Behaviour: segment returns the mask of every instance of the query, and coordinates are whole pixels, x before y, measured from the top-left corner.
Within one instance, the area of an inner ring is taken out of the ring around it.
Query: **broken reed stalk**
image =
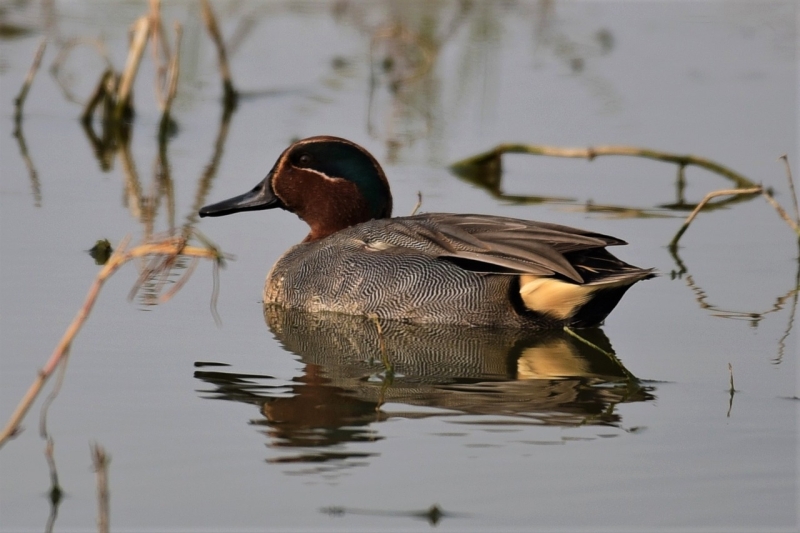
[[[59,499],[64,492],[60,486],[54,455],[54,441],[48,434],[46,441],[45,456],[49,467],[51,482],[51,488],[50,493],[51,499]]]
[[[374,410],[378,413],[385,402],[385,393],[393,383],[394,377],[394,369],[388,355],[383,329],[378,316],[374,314],[371,314],[366,317],[375,324],[378,340],[378,347],[380,354],[381,360],[384,366],[384,375],[378,397],[378,400]]]
[[[126,62],[125,68],[121,75],[114,114],[114,120],[118,121],[122,119],[125,110],[129,105],[131,91],[145,47],[147,43],[150,30],[150,17],[144,16],[138,19],[134,25],[133,33],[133,37]]]
[[[55,384],[50,392],[43,402],[40,412],[39,431],[41,437],[49,439],[50,437],[47,427],[47,416],[50,406],[56,399],[63,385],[69,358],[70,348],[68,347],[64,356],[62,362],[59,366],[59,373]]]
[[[171,56],[162,21],[161,14],[161,0],[149,0],[150,10],[148,16],[150,19],[150,27],[149,38],[151,41],[151,49],[153,61],[156,71],[155,80],[154,78],[156,98],[163,112],[165,99],[163,95],[168,66],[171,61]]]
[[[559,147],[543,145],[513,144],[500,144],[491,150],[462,160],[451,165],[451,169],[457,172],[484,165],[495,164],[499,165],[501,156],[506,153],[518,153],[556,157],[573,158],[582,158],[590,161],[600,156],[632,156],[674,163],[682,167],[693,165],[709,170],[733,181],[737,188],[751,188],[757,186],[754,182],[742,175],[716,162],[693,155],[681,155],[644,148],[624,145],[607,145],[584,148]]]
[[[733,372],[731,363],[728,363],[728,367],[730,376],[730,387],[729,391],[732,396],[736,391],[734,385]]]
[[[97,475],[98,518],[97,520],[98,528],[98,533],[109,533],[109,507],[108,472],[108,466],[110,459],[103,448],[94,442],[90,447],[93,467]]]
[[[180,49],[182,34],[182,26],[179,22],[175,22],[174,26],[176,37],[175,47],[176,49],[171,59],[169,67],[169,79],[168,83],[167,94],[164,111],[167,115],[170,113],[171,106],[177,92],[177,85],[180,71],[179,68],[179,64]]]
[[[20,429],[20,424],[46,382],[63,361],[74,339],[87,319],[106,280],[130,259],[154,255],[176,256],[181,255],[205,258],[220,262],[222,255],[218,250],[185,245],[185,239],[173,238],[157,242],[142,244],[129,250],[126,249],[129,239],[125,238],[121,243],[97,275],[88,293],[83,305],[68,328],[49,359],[19,403],[0,435],[0,449],[10,437],[16,436]]]
[[[767,191],[761,190],[762,194],[765,198],[774,208],[778,214],[793,230],[800,238],[800,225],[792,219],[779,203],[773,198],[772,194]]]
[[[728,366],[730,377],[729,401],[729,405],[726,417],[730,418],[734,396],[736,391],[734,387],[733,374],[732,365],[729,361]]]
[[[58,479],[58,474],[54,454],[54,440],[48,435],[46,442],[45,456],[50,473],[51,487],[48,493],[48,498],[50,502],[50,513],[45,528],[45,533],[52,533],[57,516],[59,506],[64,496],[63,490],[60,485]]]
[[[708,193],[687,218],[684,223],[673,238],[668,245],[670,249],[675,249],[679,240],[688,228],[691,223],[697,215],[710,200],[716,197],[722,196],[739,195],[745,195],[762,193],[763,189],[760,187],[752,187],[754,188],[723,190],[715,191]]]
[[[174,27],[176,36],[175,39],[175,52],[171,57],[168,71],[169,73],[166,98],[164,99],[162,107],[162,115],[159,128],[159,141],[163,144],[166,140],[170,128],[171,118],[171,107],[177,92],[177,87],[179,76],[179,63],[182,34],[182,27],[180,23],[175,22]]]
[[[24,103],[35,76],[38,71],[46,46],[47,41],[44,37],[39,45],[30,68],[28,72],[18,95],[14,101],[15,108],[13,136],[17,139],[21,155],[27,169],[32,186],[35,206],[40,208],[42,199],[41,186],[35,166],[32,159],[29,154],[22,127],[22,120]]]
[[[85,124],[91,124],[93,115],[95,110],[108,96],[114,92],[113,89],[116,83],[115,76],[113,70],[109,68],[103,72],[99,81],[87,102],[81,116],[81,121]]]
[[[18,130],[21,119],[24,103],[35,76],[39,68],[45,49],[46,49],[47,39],[43,38],[38,47],[32,63],[18,95],[14,100],[15,108],[15,114],[14,118]]]
[[[783,160],[785,167],[789,186],[792,197],[793,204],[795,215],[795,219],[799,225],[800,223],[800,210],[798,207],[798,199],[796,191],[794,185],[793,178],[790,166],[788,159],[788,155],[784,154],[779,159]]]
[[[568,326],[564,326],[563,331],[577,341],[587,346],[610,359],[625,376],[628,384],[638,384],[640,380],[627,369],[613,351],[607,351],[596,344],[590,341]]]
[[[379,318],[377,315],[371,314],[368,318],[375,324],[378,337],[378,346],[382,361],[388,374],[393,372],[393,367],[388,357],[384,335],[382,326],[381,326]]]
[[[201,0],[201,11],[203,20],[210,35],[217,49],[219,61],[219,66],[223,84],[224,95],[223,99],[226,107],[234,107],[238,98],[238,94],[233,85],[225,47],[213,9],[207,0]]]
[[[410,215],[411,216],[412,216],[416,215],[422,204],[423,199],[422,198],[422,193],[421,191],[417,191],[417,201]]]
[[[42,199],[41,184],[32,157],[30,156],[23,132],[21,119],[16,125],[13,135],[17,140],[19,146],[20,154],[27,169],[31,183],[35,207],[41,207],[42,203]]]
[[[788,159],[788,155],[784,154],[779,159],[783,160],[785,167],[789,186],[792,197],[793,204],[795,215],[795,219],[799,226],[800,224],[800,210],[798,207],[798,199],[796,191],[794,185],[793,178],[790,166]]]

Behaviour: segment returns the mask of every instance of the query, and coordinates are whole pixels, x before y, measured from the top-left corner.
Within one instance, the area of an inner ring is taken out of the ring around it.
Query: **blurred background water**
[[[205,261],[171,302],[156,306],[145,297],[126,298],[139,273],[129,264],[108,281],[88,322],[74,343],[62,390],[49,411],[48,426],[64,499],[54,508],[49,501],[50,477],[38,428],[39,400],[25,421],[25,431],[0,450],[0,530],[14,531],[65,530],[95,530],[97,504],[88,443],[99,442],[108,452],[112,531],[399,530],[651,530],[795,531],[797,527],[797,332],[798,249],[796,236],[759,195],[700,214],[673,255],[667,245],[689,211],[707,192],[732,186],[719,176],[690,166],[681,185],[675,165],[634,158],[561,159],[506,155],[500,184],[472,182],[449,171],[449,164],[507,141],[577,147],[626,144],[711,158],[763,185],[792,213],[782,154],[798,169],[798,7],[794,2],[391,2],[213,2],[240,97],[235,111],[224,114],[215,48],[205,31],[198,2],[164,2],[162,14],[170,40],[173,20],[184,25],[173,133],[161,146],[151,50],[147,50],[134,88],[136,115],[126,143],[93,143],[78,119],[105,66],[100,49],[118,71],[125,65],[129,26],[149,9],[146,1],[15,1],[0,5],[0,310],[0,415],[8,417],[79,308],[98,268],[86,252],[98,239],[135,239],[191,224],[236,258],[221,272],[217,327],[211,311],[212,267]],[[631,244],[614,252],[635,265],[657,268],[662,276],[634,287],[601,328],[583,333],[595,348],[568,335],[386,327],[383,353],[373,323],[358,319],[262,312],[260,297],[265,273],[283,251],[306,236],[305,224],[286,212],[253,213],[195,223],[196,207],[244,192],[260,181],[292,139],[319,134],[340,135],[361,144],[381,160],[392,186],[397,216],[411,212],[421,191],[424,211],[475,212],[549,221],[616,235]],[[13,102],[43,36],[49,43],[16,132]],[[390,358],[397,375],[387,380],[384,357]],[[730,394],[730,363],[737,392]]]

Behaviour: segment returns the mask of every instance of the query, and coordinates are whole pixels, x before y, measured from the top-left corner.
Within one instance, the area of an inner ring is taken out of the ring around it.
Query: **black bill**
[[[270,173],[267,177],[250,191],[241,195],[213,204],[202,207],[199,212],[200,217],[212,217],[221,216],[244,211],[264,210],[283,206],[280,201],[274,194],[271,187],[271,180],[272,174]]]

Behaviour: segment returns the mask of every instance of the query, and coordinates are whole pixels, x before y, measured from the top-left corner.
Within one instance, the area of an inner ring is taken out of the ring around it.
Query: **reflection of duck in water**
[[[464,413],[521,417],[538,424],[569,426],[589,424],[616,425],[621,421],[613,406],[619,403],[652,400],[653,396],[613,356],[609,342],[600,329],[584,329],[580,340],[564,332],[538,332],[516,330],[417,325],[330,313],[309,313],[272,306],[265,307],[266,323],[286,349],[298,355],[305,365],[305,373],[288,384],[261,383],[259,376],[200,371],[195,376],[215,386],[210,396],[259,405],[266,420],[255,422],[266,426],[275,446],[329,447],[334,444],[379,439],[365,427],[393,416],[412,417],[447,416]],[[413,410],[399,413],[396,405],[389,414],[379,409],[383,402],[446,409],[438,412]],[[328,451],[317,451],[298,460],[323,460],[342,455]]]
[[[626,244],[617,238],[563,226],[495,216],[435,213],[391,219],[392,198],[387,179],[377,161],[363,148],[342,138],[319,136],[298,141],[284,151],[266,178],[248,193],[200,209],[200,216],[221,216],[237,212],[280,207],[295,213],[312,227],[306,239],[286,252],[269,272],[264,289],[264,302],[310,311],[328,311],[424,323],[531,328],[589,327],[601,323],[632,284],[653,276],[652,270],[629,265],[609,253],[605,247]]]

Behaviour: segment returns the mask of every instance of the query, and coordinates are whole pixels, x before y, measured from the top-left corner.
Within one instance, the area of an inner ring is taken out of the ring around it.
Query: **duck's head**
[[[391,217],[392,198],[388,182],[379,164],[372,155],[359,145],[341,138],[329,136],[316,136],[297,141],[283,152],[268,175],[249,192],[202,208],[199,213],[201,217],[226,215],[242,211],[269,209],[279,207],[295,213],[310,226],[311,230],[305,241],[321,239],[338,231],[368,220]]]

